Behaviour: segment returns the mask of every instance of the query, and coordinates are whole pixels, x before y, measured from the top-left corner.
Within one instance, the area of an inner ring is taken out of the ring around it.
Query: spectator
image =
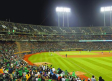
[[[62,78],[62,81],[65,81],[64,75]]]
[[[57,80],[57,77],[55,73],[52,75],[52,79],[54,80]]]
[[[88,78],[88,81],[90,81],[90,78]]]
[[[104,81],[100,75],[99,80],[100,81]]]
[[[62,79],[61,75],[61,73],[58,78],[58,81],[61,81],[61,77]]]
[[[94,78],[94,74],[91,79],[91,81],[96,81],[95,76]]]
[[[52,69],[53,73],[55,70],[54,66]]]
[[[3,67],[1,67],[0,72],[0,74],[3,74]]]

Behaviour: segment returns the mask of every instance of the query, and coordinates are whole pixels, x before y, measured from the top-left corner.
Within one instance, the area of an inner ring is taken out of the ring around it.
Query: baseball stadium
[[[37,25],[27,24],[17,23],[4,21],[0,21],[0,81],[4,80],[7,81],[65,81],[66,78],[66,81],[91,81],[91,77],[97,79],[93,81],[102,81],[98,79],[103,79],[106,81],[111,81],[112,79],[112,31],[112,27],[110,26],[88,27],[68,27],[48,26]],[[32,80],[35,79],[37,80]],[[64,80],[59,80],[62,79]]]

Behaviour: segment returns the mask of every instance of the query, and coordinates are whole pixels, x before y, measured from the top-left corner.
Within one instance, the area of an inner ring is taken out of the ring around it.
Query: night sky
[[[103,13],[99,11],[102,6],[112,6],[112,0],[38,0],[34,1],[34,0],[27,1],[21,0],[23,1],[17,0],[19,1],[15,0],[15,1],[8,0],[6,1],[0,1],[0,20],[5,21],[10,19],[11,22],[13,22],[29,24],[43,25],[48,26],[57,26],[58,24],[57,18],[58,18],[57,14],[55,10],[56,7],[60,6],[64,7],[68,7],[71,8],[71,12],[69,16],[70,16],[69,19],[70,25],[71,27],[90,26],[90,25],[97,26],[103,26]],[[109,17],[109,12],[107,12],[106,15],[106,25],[108,26],[110,24]],[[60,18],[60,21],[62,27],[62,18]],[[65,26],[67,26],[66,21],[66,16],[65,19]]]

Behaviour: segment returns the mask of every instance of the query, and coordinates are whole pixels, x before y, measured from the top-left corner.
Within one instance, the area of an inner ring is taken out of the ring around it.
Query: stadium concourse
[[[66,78],[66,81],[81,81],[79,77],[75,75],[75,72],[73,72],[71,76],[69,74],[67,70],[65,71],[64,71],[60,68],[56,69],[56,68],[52,66],[48,67],[47,64],[45,67],[44,65],[40,66],[30,65],[23,60],[24,56],[27,55],[36,53],[41,52],[43,52],[48,51],[46,52],[53,51],[69,51],[76,50],[80,48],[82,48],[81,51],[85,50],[86,51],[91,50],[89,51],[96,50],[111,50],[112,48],[112,37],[111,33],[112,31],[112,27],[68,27],[70,28],[64,27],[58,27],[46,26],[34,25],[17,23],[2,21],[0,21],[0,81],[6,80],[7,81],[12,81],[10,80],[16,81],[20,80],[25,81],[50,81],[52,80],[65,81]],[[79,42],[82,40],[95,40],[95,42],[83,42]],[[99,81],[103,81],[102,79],[100,76],[99,79]],[[95,79],[93,75],[91,79]],[[82,81],[85,81],[84,78],[83,77]],[[104,41],[98,41],[100,40],[106,40]],[[86,81],[90,81],[89,78]],[[55,68],[55,72],[54,70]]]

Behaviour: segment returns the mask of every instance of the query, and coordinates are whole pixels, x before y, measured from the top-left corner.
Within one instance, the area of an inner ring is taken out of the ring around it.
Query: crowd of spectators
[[[61,40],[62,39],[65,37],[59,36],[61,37],[56,37],[57,38],[62,38],[60,39],[59,39],[61,41],[56,41],[52,41],[48,38],[50,40],[48,41],[41,41],[46,38],[48,37],[44,37],[43,38],[39,37],[35,38],[37,37],[32,37],[31,41],[32,40],[35,40],[40,38],[41,39],[39,43],[39,40],[38,42],[34,41],[36,42],[28,41],[28,40],[29,40],[31,39],[27,36],[21,36],[17,37],[13,36],[10,37],[10,36],[1,35],[0,38],[2,40],[8,41],[11,37],[12,38],[13,42],[12,43],[20,38],[22,39],[23,37],[23,40],[27,40],[27,41],[28,42],[25,42],[21,41],[23,42],[18,41],[20,42],[21,50],[22,51],[31,51],[32,49],[33,53],[35,50],[35,52],[44,51],[50,51],[48,50],[54,51],[52,50],[57,51],[62,51],[63,48],[70,48],[68,49],[73,48],[83,48],[85,50],[112,50],[112,43],[110,42],[84,42],[86,43],[82,42],[83,43],[71,41],[72,42],[68,41],[70,42],[66,41],[62,41],[62,43]],[[111,39],[111,36],[104,36],[103,40],[104,39]],[[93,40],[95,38],[103,37],[101,36],[92,36]],[[17,48],[14,46],[12,47],[15,47],[14,50],[15,48],[18,53],[20,51],[17,51]],[[52,38],[51,36],[51,39],[54,40],[55,40],[55,37],[53,39]],[[68,39],[72,40],[74,39],[70,39],[71,37],[69,38]],[[7,40],[4,39],[8,38],[7,39]],[[65,43],[63,44],[62,44],[63,42]],[[6,45],[5,45],[6,47],[8,46]],[[66,39],[67,40],[67,36]],[[81,36],[80,38],[82,38]],[[16,45],[15,43],[14,45]]]
[[[73,71],[71,75],[67,70],[63,71],[61,68],[57,68],[57,69],[52,66],[53,65],[48,66],[47,64],[43,65],[45,64],[37,66],[35,65],[30,65],[26,62],[18,55],[14,54],[14,51],[12,50],[16,50],[13,48],[15,47],[15,43],[13,42],[14,43],[10,42],[4,42],[0,43],[0,44],[2,47],[0,55],[0,81],[84,81],[86,80],[84,78],[81,80],[81,78],[76,75],[74,71]],[[96,78],[92,77],[91,80],[94,78],[94,79]],[[89,77],[88,80],[89,81],[90,81]],[[23,44],[22,42],[21,44]],[[26,44],[27,46],[27,43]]]
[[[2,50],[3,48],[2,52],[4,50],[5,51],[9,49],[13,50],[15,52],[21,52],[30,51],[32,53],[40,52],[51,51],[63,51],[63,49],[66,49],[64,51],[69,51],[76,48],[79,49],[77,48],[81,48],[85,51],[89,50],[93,51],[91,50],[112,50],[112,42],[98,42],[94,43],[92,42],[86,43],[72,42],[19,42],[18,41],[19,45],[16,44],[16,42],[12,42],[12,44],[8,44],[8,43],[2,45]],[[14,49],[11,48],[12,46],[13,48]],[[10,49],[9,47],[10,45]],[[6,49],[3,49],[4,48]]]
[[[69,51],[74,48],[74,49],[76,48],[79,49],[77,48],[81,48],[85,51],[90,50],[92,51],[93,50],[112,50],[112,43],[110,42],[102,42],[98,43],[100,42],[92,43],[86,43],[72,42],[26,42],[28,43],[24,42],[20,44],[22,45],[21,46],[24,51],[26,50],[28,51],[31,50],[33,53],[35,52],[50,51],[63,51],[63,49],[66,49],[64,51]],[[28,50],[26,49],[30,49],[29,50]],[[25,46],[22,46],[23,45]]]
[[[59,68],[55,70],[55,68],[51,66],[47,67],[49,66],[45,65],[35,66],[36,65],[31,66],[29,65],[21,59],[21,58],[14,55],[11,55],[11,57],[8,57],[6,54],[1,56],[2,58],[2,63],[0,63],[0,81],[82,81],[80,78],[75,75],[75,72],[71,73],[73,74],[71,75],[70,76],[67,70],[63,71]],[[86,80],[82,80],[84,81]]]
[[[4,31],[10,31],[10,32],[14,30],[17,32],[21,32],[32,33],[36,33],[41,32],[54,34],[57,33],[79,33],[90,34],[94,34],[99,33],[97,34],[107,33],[111,33],[112,29],[112,27],[90,27],[92,26],[88,27],[59,27],[45,26],[35,25],[27,24],[17,23],[2,21],[0,21],[0,29]]]
[[[93,42],[87,43],[70,43],[70,42],[66,44],[69,45],[65,48],[83,48],[83,50],[112,50],[112,43],[110,42],[101,42],[91,43]]]
[[[19,41],[24,41],[25,40],[30,41],[34,40],[35,41],[72,41],[87,40],[112,40],[112,35],[52,35],[48,36],[50,35],[45,36],[47,35],[43,36],[44,35],[37,36],[23,35],[7,35],[3,34],[5,35],[0,35],[0,40],[4,40]]]

